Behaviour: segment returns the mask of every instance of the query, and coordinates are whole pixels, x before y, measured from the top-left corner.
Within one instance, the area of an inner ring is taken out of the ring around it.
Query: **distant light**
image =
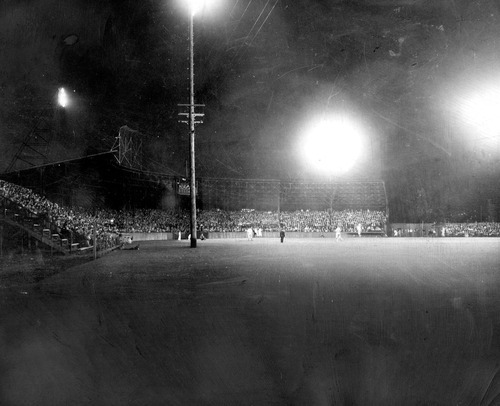
[[[312,165],[317,170],[331,174],[339,174],[347,172],[355,163],[361,154],[362,148],[362,136],[363,132],[360,126],[351,118],[340,116],[334,116],[329,118],[321,118],[312,123],[304,135],[303,141],[301,145],[302,151],[308,164]]]
[[[58,95],[58,104],[63,108],[67,106],[69,101],[67,94],[64,88],[59,88]]]

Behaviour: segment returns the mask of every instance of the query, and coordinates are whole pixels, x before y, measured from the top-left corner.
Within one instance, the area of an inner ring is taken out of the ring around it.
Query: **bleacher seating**
[[[362,236],[374,236],[385,235],[387,223],[385,208],[385,185],[380,182],[313,183],[262,181],[232,182],[221,181],[210,185],[216,190],[220,186],[229,185],[239,191],[238,200],[254,192],[279,193],[278,199],[282,209],[262,210],[251,209],[223,210],[218,208],[198,211],[198,227],[205,232],[240,232],[250,227],[270,232],[278,231],[323,233],[332,232],[338,227],[350,235],[357,235],[358,224],[362,227]],[[186,233],[190,226],[190,216],[188,211],[145,209],[130,211],[104,210],[87,210],[79,208],[67,208],[59,206],[25,188],[0,180],[0,197],[3,196],[3,212],[5,216],[34,234],[51,246],[66,252],[87,251],[94,245],[94,232],[97,237],[97,249],[106,249],[123,244],[123,236],[133,232],[152,233],[179,232]],[[498,222],[472,225],[450,225],[447,235],[493,236],[498,234]],[[292,210],[284,207],[294,207],[301,202],[310,206],[312,200],[324,208]]]
[[[59,206],[54,203],[24,187],[0,180],[0,197],[4,215],[3,220],[13,226],[15,225],[43,243],[63,253],[78,249],[83,241],[88,241],[89,230],[99,225],[97,232],[97,246],[106,250],[118,244],[118,235],[105,226],[109,219],[97,219],[82,212],[78,213]],[[65,237],[68,233],[71,237],[71,242]],[[71,222],[67,228],[66,225]]]
[[[244,179],[210,179],[206,178],[201,180],[199,185],[200,193],[203,197],[203,205],[205,209],[239,210],[243,208],[252,208],[258,210],[276,210],[279,205],[281,210],[294,211],[303,209],[316,210],[369,210],[386,211],[387,201],[384,181],[347,181],[343,182],[327,181],[323,182],[307,181],[288,181]]]

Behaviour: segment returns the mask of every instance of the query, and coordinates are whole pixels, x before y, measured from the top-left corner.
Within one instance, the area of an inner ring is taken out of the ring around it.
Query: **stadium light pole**
[[[189,115],[190,137],[190,211],[190,222],[191,248],[196,248],[197,242],[197,234],[196,201],[196,190],[195,167],[195,120],[194,77],[194,16],[196,12],[195,4],[191,3],[190,8],[189,34],[190,40],[189,53],[190,51],[190,98]]]
[[[195,165],[195,125],[202,121],[196,121],[197,117],[201,117],[205,114],[195,112],[195,108],[200,105],[195,105],[194,82],[194,15],[200,10],[206,6],[207,0],[185,0],[189,10],[189,56],[190,95],[189,104],[186,106],[190,109],[188,113],[180,113],[183,115],[188,115],[189,118],[190,158],[190,240],[192,248],[196,248],[197,240],[196,207],[196,188]],[[182,107],[187,105],[178,105]]]
[[[196,0],[188,0],[189,12],[189,57],[190,95],[189,107],[190,149],[190,237],[190,244],[191,248],[196,248],[197,244],[197,229],[196,196],[195,158],[195,119],[196,121],[195,108],[194,81],[194,17],[199,8],[204,5],[204,1]]]

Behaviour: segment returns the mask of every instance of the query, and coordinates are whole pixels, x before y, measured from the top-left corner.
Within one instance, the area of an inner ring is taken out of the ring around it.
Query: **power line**
[[[229,16],[232,17],[232,15],[235,9],[239,3],[240,0],[237,0],[234,5],[233,8],[232,8],[230,13]]]
[[[267,0],[267,1],[262,10],[255,21],[246,37],[247,38],[248,38],[259,20],[267,7],[270,1],[271,0]]]
[[[271,0],[267,0],[267,1],[250,29],[248,33],[244,38],[246,42],[241,46],[245,45],[249,48],[265,24],[272,13],[277,4],[279,0],[276,0],[257,30],[258,31],[254,34],[249,42],[246,41],[251,35],[255,27],[263,15],[268,6]],[[240,53],[241,47],[236,53],[234,57],[232,58],[231,63],[238,62],[241,60],[242,56],[241,51]]]
[[[242,37],[242,39],[246,39],[246,38],[250,37],[251,34],[260,17],[264,12],[270,0],[267,0],[267,1],[262,10],[259,14],[257,18],[250,29],[247,35]],[[235,54],[231,59],[229,65],[232,65],[238,59],[240,51],[244,45],[248,44],[244,43],[239,47],[241,48],[237,49]],[[240,17],[240,22],[241,20],[252,2],[252,0],[250,0],[250,1],[241,18]]]
[[[230,36],[232,36],[235,32],[238,26],[242,20],[246,13],[248,9],[252,3],[253,0],[250,0],[243,12],[237,23],[233,29],[233,30]]]
[[[276,0],[274,4],[263,22],[260,26],[257,32],[252,39],[249,45],[250,45],[257,36],[262,28],[266,22],[277,4],[279,0]]]

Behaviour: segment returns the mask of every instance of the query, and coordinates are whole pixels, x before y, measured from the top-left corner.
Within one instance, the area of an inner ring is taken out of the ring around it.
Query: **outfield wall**
[[[335,238],[335,233],[329,232],[323,233],[315,232],[317,233],[294,232],[286,232],[285,238]],[[209,238],[212,239],[246,239],[247,235],[246,232],[217,232],[215,233],[210,233]],[[255,237],[255,239],[266,238],[273,238],[280,239],[279,232],[263,232],[261,237]]]
[[[133,241],[178,240],[178,235],[171,233],[124,233],[123,236],[133,236]],[[335,238],[335,232],[327,232],[323,233],[317,232],[310,233],[302,232],[286,232],[286,238]],[[247,237],[246,232],[212,232],[208,234],[208,239],[246,239]],[[279,239],[279,232],[263,232],[261,237],[255,237],[255,239],[268,238],[274,238]],[[357,234],[353,233],[342,233],[343,238],[357,237]],[[363,237],[377,237],[381,234],[375,233],[363,233]],[[182,236],[182,240],[187,240],[187,236],[184,232]]]
[[[123,233],[123,237],[125,238],[129,236],[133,237],[133,241],[144,241],[165,240],[172,240],[172,233],[139,233],[134,232],[130,233]]]

